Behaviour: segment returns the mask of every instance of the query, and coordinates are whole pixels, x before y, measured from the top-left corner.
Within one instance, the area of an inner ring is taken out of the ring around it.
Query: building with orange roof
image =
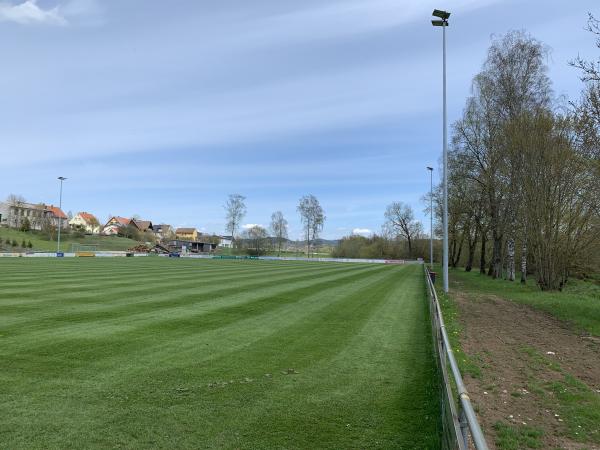
[[[44,212],[46,217],[50,222],[53,226],[57,227],[61,226],[63,229],[69,227],[68,221],[68,217],[59,207],[52,205],[44,205]]]
[[[120,228],[125,227],[129,225],[131,221],[131,219],[118,216],[112,216],[108,221],[102,228],[102,234],[107,235],[117,235]]]
[[[96,217],[92,214],[87,212],[78,212],[70,221],[69,219],[69,224],[73,229],[82,231],[88,234],[99,234],[100,230],[100,224]]]

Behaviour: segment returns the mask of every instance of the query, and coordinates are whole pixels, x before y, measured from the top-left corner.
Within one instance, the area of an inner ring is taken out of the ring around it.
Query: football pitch
[[[151,258],[0,258],[0,448],[69,448],[438,448],[439,398],[422,266],[404,266],[303,262],[203,260]]]

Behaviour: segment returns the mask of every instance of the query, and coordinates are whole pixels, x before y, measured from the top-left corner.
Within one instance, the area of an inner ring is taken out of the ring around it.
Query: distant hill
[[[321,239],[317,239],[316,243],[319,245],[337,246],[339,244],[339,240],[331,240]]]

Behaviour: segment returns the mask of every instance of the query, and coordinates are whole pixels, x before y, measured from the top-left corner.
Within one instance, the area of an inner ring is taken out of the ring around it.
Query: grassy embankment
[[[16,230],[2,227],[0,230],[0,247],[7,251],[23,251],[27,250],[38,251],[48,251],[52,252],[57,250],[57,241],[45,239],[41,233],[33,231],[27,232],[23,232]],[[61,237],[61,251],[70,251],[71,244],[75,243],[87,245],[93,245],[97,246],[97,250],[116,251],[123,251],[138,244],[138,242],[130,239],[116,236],[110,236],[88,235],[76,237],[70,234],[63,234]],[[31,241],[32,249],[22,247],[23,240],[27,244]],[[14,239],[17,243],[17,248],[11,245],[6,243],[7,238],[11,243]]]
[[[0,259],[3,280],[0,290],[0,399],[0,434],[5,448],[254,448],[438,448],[438,396],[421,266],[398,267],[379,265],[171,259],[167,258],[66,259]]]
[[[551,314],[559,319],[570,323],[577,331],[589,333],[596,336],[600,336],[600,284],[593,281],[585,281],[574,279],[569,280],[563,291],[549,292],[540,290],[531,278],[525,286],[519,282],[510,282],[500,279],[494,280],[487,276],[474,272],[468,273],[461,270],[453,270],[450,275],[460,290],[468,293],[494,295],[539,309]]]
[[[499,279],[495,280],[475,272],[468,273],[461,270],[451,270],[451,291],[449,296],[442,294],[438,283],[438,291],[452,345],[460,356],[458,360],[462,372],[476,379],[481,378],[483,368],[477,355],[466,355],[461,347],[462,328],[459,309],[455,301],[455,294],[466,295],[472,301],[484,301],[486,297],[494,296],[538,309],[554,316],[569,325],[574,333],[600,336],[600,284],[594,281],[570,280],[562,292],[542,292],[531,279],[526,285]],[[581,382],[552,357],[530,347],[527,342],[523,342],[519,352],[527,359],[530,376],[528,387],[541,401],[541,405],[556,407],[565,426],[565,436],[574,441],[594,445],[600,444],[600,433],[598,429],[600,422],[600,397],[595,389]],[[502,450],[543,447],[542,438],[547,430],[529,426],[516,426],[499,420],[494,426],[497,437],[496,446]],[[535,378],[535,372],[552,370],[558,379],[543,382]]]

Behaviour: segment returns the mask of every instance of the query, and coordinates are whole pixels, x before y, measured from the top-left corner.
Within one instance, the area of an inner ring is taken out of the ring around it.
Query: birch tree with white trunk
[[[299,202],[297,209],[299,213],[303,227],[306,244],[307,257],[310,257],[310,253],[311,245],[318,237],[323,228],[326,217],[325,216],[324,211],[315,195],[310,194],[302,197]]]
[[[271,216],[271,224],[270,226],[273,237],[275,237],[277,245],[278,251],[278,256],[280,256],[283,242],[288,236],[288,222],[281,211],[275,211]]]
[[[245,203],[246,198],[239,194],[230,194],[227,202],[224,208],[226,212],[226,230],[232,237],[232,243],[235,243],[235,236],[243,218],[247,211]]]

